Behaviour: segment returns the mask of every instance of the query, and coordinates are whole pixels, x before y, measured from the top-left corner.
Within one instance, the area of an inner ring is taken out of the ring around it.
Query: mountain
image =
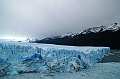
[[[120,28],[118,24],[119,23],[113,23],[115,24],[111,24],[110,26],[103,26],[103,25],[99,27],[97,27],[89,28],[78,33],[70,33],[58,36],[44,38],[44,39],[38,41],[37,39],[37,43],[42,43],[53,44],[64,45],[79,46],[106,46],[111,48],[112,49],[120,49]]]

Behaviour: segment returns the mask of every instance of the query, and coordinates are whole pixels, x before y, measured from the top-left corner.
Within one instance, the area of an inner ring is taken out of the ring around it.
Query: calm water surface
[[[111,50],[111,52],[104,57],[101,62],[103,63],[108,62],[120,62],[120,49],[113,49],[115,50]]]

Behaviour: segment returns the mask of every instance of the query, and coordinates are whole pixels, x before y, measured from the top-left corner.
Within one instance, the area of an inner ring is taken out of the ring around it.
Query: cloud
[[[37,38],[42,38],[47,36],[51,36],[63,34],[69,32],[78,32],[84,29],[91,27],[103,25],[107,25],[115,22],[119,22],[120,24],[120,16],[119,18],[120,11],[119,9],[120,5],[120,1],[118,0],[98,0],[100,1],[92,0],[91,1],[85,0],[0,0],[0,36],[9,35],[19,36],[23,36]]]

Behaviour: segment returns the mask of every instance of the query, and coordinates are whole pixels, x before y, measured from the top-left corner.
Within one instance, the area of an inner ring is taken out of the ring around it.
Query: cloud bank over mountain
[[[14,0],[0,0],[0,37],[7,35],[10,36],[21,36],[35,38],[43,38],[49,36],[59,35],[64,34],[68,32],[78,32],[89,27],[100,26],[101,24],[106,25],[116,22],[120,23],[120,16],[119,18],[120,11],[119,9],[120,5],[120,1],[118,0],[102,0],[98,1],[94,0],[89,1],[87,0],[58,0],[60,1],[53,0],[47,1],[49,0],[40,1],[42,0],[22,0],[18,1]]]

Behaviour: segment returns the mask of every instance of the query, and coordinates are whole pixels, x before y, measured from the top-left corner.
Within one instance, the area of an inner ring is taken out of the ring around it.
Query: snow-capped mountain
[[[114,23],[109,26],[103,26],[103,25],[99,27],[97,27],[89,28],[79,32],[80,33],[72,33],[72,32],[64,34],[64,35],[55,36],[49,37],[42,39],[43,40],[47,40],[61,38],[68,37],[72,38],[77,35],[82,34],[94,33],[103,32],[109,30],[113,32],[114,32],[120,29],[120,25],[119,27],[118,23]]]
[[[102,32],[109,30],[114,32],[115,31],[119,30],[120,28],[118,24],[119,23],[115,23],[113,24],[109,25],[111,26],[103,26],[103,25],[99,27],[95,27],[84,30],[81,32],[79,33],[83,34],[87,34],[93,32],[93,33]]]
[[[41,43],[54,44],[63,45],[82,46],[105,46],[109,47],[113,49],[120,49],[120,28],[118,24],[119,23],[115,23],[113,24],[109,25],[111,26],[103,26],[103,25],[99,27],[88,28],[88,29],[81,31],[77,33],[68,33],[63,35],[51,37],[48,37],[44,39],[37,41],[37,43]]]

